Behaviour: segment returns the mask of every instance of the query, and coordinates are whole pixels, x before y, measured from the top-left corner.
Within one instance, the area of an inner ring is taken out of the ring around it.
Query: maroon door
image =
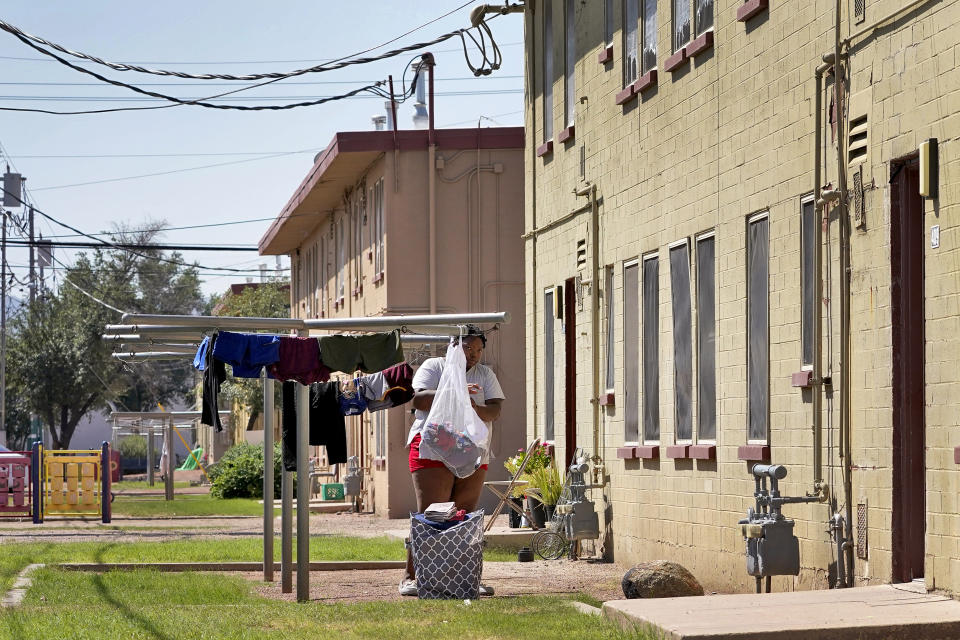
[[[924,230],[923,201],[919,193],[919,171],[916,157],[891,164],[891,275],[893,422],[893,509],[892,514],[893,582],[905,582],[924,576],[925,497],[924,420],[924,299],[923,257],[925,237]]]
[[[570,465],[577,441],[576,418],[576,318],[575,307],[576,303],[575,280],[571,278],[566,280],[564,290],[564,324],[565,346],[565,465],[561,472],[561,476],[565,474],[565,469]]]

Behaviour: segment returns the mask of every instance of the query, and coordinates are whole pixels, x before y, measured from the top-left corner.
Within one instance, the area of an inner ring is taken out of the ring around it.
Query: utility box
[[[746,557],[747,573],[752,576],[763,577],[778,575],[799,575],[800,568],[799,541],[793,533],[794,521],[785,519],[761,521],[742,525],[742,530],[746,539]]]
[[[569,505],[570,509],[565,518],[565,535],[568,540],[593,540],[600,536],[598,517],[593,502],[584,500]]]

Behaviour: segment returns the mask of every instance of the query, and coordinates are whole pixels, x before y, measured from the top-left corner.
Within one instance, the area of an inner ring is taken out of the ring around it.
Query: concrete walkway
[[[650,628],[654,637],[675,640],[783,640],[896,639],[924,640],[960,638],[960,602],[945,596],[921,591],[908,585],[883,585],[839,590],[802,591],[765,594],[746,594],[640,600],[617,600],[604,603],[602,613],[626,626],[636,625]]]

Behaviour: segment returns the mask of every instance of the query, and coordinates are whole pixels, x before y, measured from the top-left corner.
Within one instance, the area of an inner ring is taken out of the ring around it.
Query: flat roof
[[[395,148],[401,151],[427,151],[429,131],[422,129],[384,131],[338,132],[324,150],[317,154],[312,168],[258,243],[260,255],[278,255],[292,252],[319,221],[319,217],[305,214],[324,212],[333,209],[340,204],[344,190],[352,186],[363,171],[382,154]],[[463,129],[435,129],[435,142],[438,150],[487,149],[522,149],[524,144],[524,127],[491,127]]]

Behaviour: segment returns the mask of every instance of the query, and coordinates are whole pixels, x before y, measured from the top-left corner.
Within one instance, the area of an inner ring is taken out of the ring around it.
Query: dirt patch
[[[484,564],[483,584],[495,587],[495,597],[509,597],[523,595],[539,595],[584,593],[603,601],[623,598],[620,581],[625,571],[624,567],[611,563],[596,563],[584,561],[557,560],[524,563],[514,562],[488,562]],[[392,601],[412,599],[398,595],[398,586],[403,570],[352,570],[310,572],[310,600],[322,602],[347,602]],[[262,597],[290,601],[296,600],[296,574],[293,575],[293,593],[282,593],[280,572],[275,572],[275,583],[263,583],[261,572],[240,574],[256,583],[255,592]]]

